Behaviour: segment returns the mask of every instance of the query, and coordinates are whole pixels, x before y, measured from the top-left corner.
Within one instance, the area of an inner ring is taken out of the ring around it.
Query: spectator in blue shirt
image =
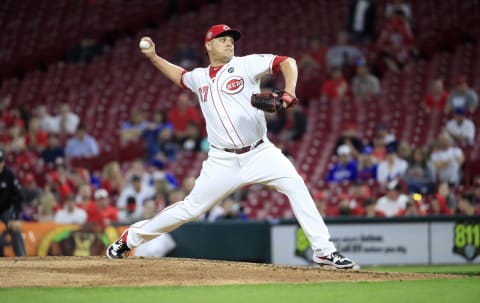
[[[67,157],[93,157],[99,155],[99,150],[98,145],[95,139],[87,133],[84,125],[79,125],[75,133],[74,137],[70,138],[67,142],[65,153]]]
[[[359,156],[358,171],[358,180],[364,182],[371,180],[377,180],[377,170],[378,164],[373,154],[373,148],[370,146],[365,146]]]
[[[332,183],[343,181],[348,181],[352,182],[356,180],[357,176],[357,162],[352,158],[351,153],[352,153],[351,148],[347,145],[341,145],[337,148],[337,152],[338,160],[330,169],[327,176],[327,182]]]

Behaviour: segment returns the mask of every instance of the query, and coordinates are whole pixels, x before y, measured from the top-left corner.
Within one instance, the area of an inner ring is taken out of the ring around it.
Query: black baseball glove
[[[284,108],[283,104],[285,103],[285,108],[289,108],[298,102],[298,99],[285,91],[271,91],[273,92],[265,93],[253,94],[251,98],[251,105],[263,111],[271,113],[278,112]]]

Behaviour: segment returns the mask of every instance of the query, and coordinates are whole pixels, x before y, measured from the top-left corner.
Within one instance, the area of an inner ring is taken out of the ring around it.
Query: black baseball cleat
[[[130,249],[127,245],[127,241],[126,241],[128,233],[128,228],[127,230],[123,232],[119,239],[110,245],[108,247],[106,251],[106,256],[111,259],[118,259],[127,257],[130,250]]]
[[[337,251],[323,257],[321,257],[314,255],[313,258],[313,262],[318,265],[323,266],[325,265],[332,266],[338,269],[346,269],[353,268],[355,264],[355,262],[354,262],[348,258],[343,256]]]

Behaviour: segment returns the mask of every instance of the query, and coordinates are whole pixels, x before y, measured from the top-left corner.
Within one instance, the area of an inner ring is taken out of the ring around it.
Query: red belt
[[[263,141],[265,140],[261,139],[252,145],[240,148],[219,148],[212,145],[212,147],[228,152],[234,153],[237,154],[242,154],[248,152],[253,149],[257,147],[261,144],[265,142]]]

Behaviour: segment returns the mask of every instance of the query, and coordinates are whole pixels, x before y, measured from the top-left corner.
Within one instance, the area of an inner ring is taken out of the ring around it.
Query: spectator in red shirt
[[[381,30],[377,43],[377,47],[388,68],[393,71],[398,71],[407,68],[412,58],[411,59],[414,49],[414,37],[408,25],[404,11],[400,10],[396,10]]]
[[[101,184],[102,188],[106,189],[110,196],[118,196],[125,184],[125,178],[122,172],[119,162],[113,161],[106,164],[103,168],[101,176]]]
[[[443,112],[445,108],[449,94],[444,88],[443,81],[440,79],[436,79],[432,81],[429,91],[426,95],[424,99],[424,108],[427,113],[433,112]]]
[[[450,190],[449,183],[443,182],[438,185],[437,191],[430,202],[430,207],[428,211],[429,215],[453,215],[455,211],[456,203],[454,194]]]
[[[96,190],[94,194],[94,200],[90,201],[85,207],[88,217],[87,221],[91,223],[103,226],[109,225],[114,222],[118,222],[118,210],[110,204],[108,192],[105,189],[101,188]]]
[[[172,123],[175,131],[176,140],[181,141],[187,136],[188,130],[188,125],[190,121],[198,125],[198,128],[201,128],[201,116],[198,110],[194,105],[190,104],[190,100],[188,94],[182,93],[178,95],[176,106],[171,109],[168,113],[168,121]]]
[[[323,99],[331,100],[335,100],[345,97],[349,92],[349,88],[348,83],[344,77],[341,68],[333,68],[331,72],[331,79],[324,82],[322,86],[321,93]]]
[[[49,137],[47,132],[41,129],[40,120],[37,118],[32,118],[29,122],[29,126],[28,130],[26,134],[26,143],[28,147],[38,152],[42,151],[42,150],[48,146],[48,141]]]
[[[338,210],[338,209],[334,203],[329,203],[328,198],[326,192],[322,190],[319,190],[313,194],[314,201],[317,208],[320,213],[323,217],[334,217],[339,215]]]
[[[321,40],[317,38],[310,39],[309,49],[300,55],[298,62],[298,67],[302,69],[317,69],[321,68],[324,64],[327,50],[327,48],[323,45]]]

